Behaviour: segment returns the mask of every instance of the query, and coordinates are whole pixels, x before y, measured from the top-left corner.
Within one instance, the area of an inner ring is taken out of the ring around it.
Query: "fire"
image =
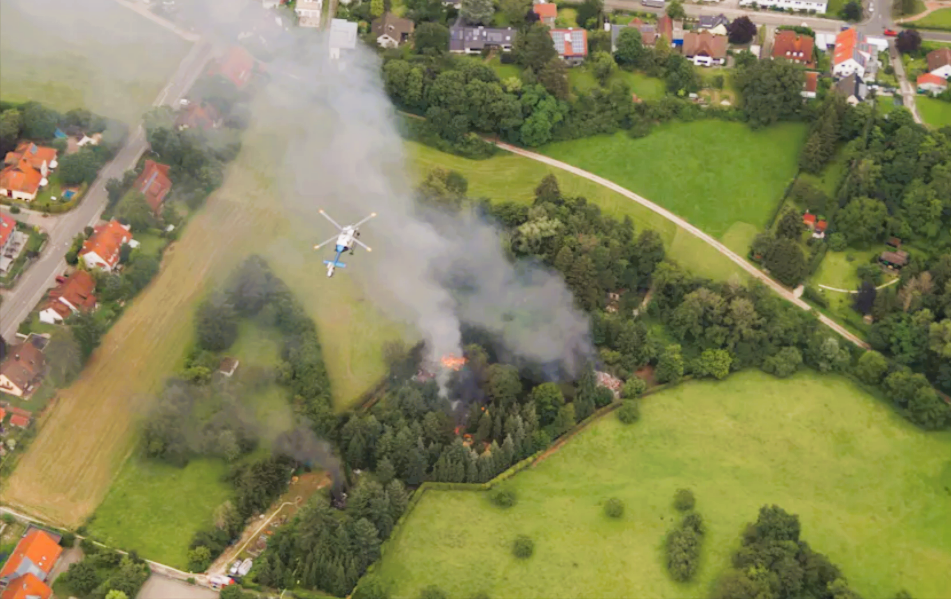
[[[465,357],[453,355],[454,354],[447,354],[440,359],[441,364],[445,367],[457,371],[461,369],[465,365],[467,361]]]

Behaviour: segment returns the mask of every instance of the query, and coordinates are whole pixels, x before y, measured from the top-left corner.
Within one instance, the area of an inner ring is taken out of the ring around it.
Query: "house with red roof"
[[[16,221],[5,214],[0,214],[0,257],[4,254],[12,242],[14,233],[16,228]]]
[[[0,392],[21,398],[26,398],[32,394],[41,383],[46,373],[45,357],[42,350],[43,345],[34,343],[32,339],[18,345],[9,347],[5,357],[0,364]],[[27,411],[14,410],[11,406],[8,411],[16,415],[30,415]],[[15,424],[14,415],[11,419],[11,424]],[[38,341],[46,341],[39,337]]]
[[[6,166],[15,165],[24,160],[28,162],[32,168],[39,170],[44,177],[48,175],[48,171],[56,168],[57,164],[57,150],[53,148],[40,146],[28,141],[19,144],[14,152],[7,152],[4,162]]]
[[[0,195],[13,199],[18,199],[26,201],[31,201],[35,199],[39,190],[46,180],[40,171],[32,167],[28,160],[24,159],[13,165],[5,167],[0,173]]]
[[[930,73],[926,73],[917,77],[917,87],[918,93],[936,95],[941,93],[948,89],[948,81],[940,76]]]
[[[213,105],[203,102],[190,103],[184,110],[182,110],[175,121],[179,129],[196,129],[207,130],[216,128],[220,125],[221,119],[219,114]]]
[[[533,4],[532,10],[539,18],[542,23],[549,27],[553,27],[557,16],[557,6],[553,3],[544,1]]]
[[[93,234],[84,243],[79,255],[83,260],[87,269],[100,268],[107,271],[111,271],[118,265],[121,246],[133,240],[129,225],[122,225],[117,219],[95,227]]]
[[[947,79],[951,78],[951,48],[945,47],[930,51],[926,58],[929,73]]]
[[[87,271],[77,270],[65,281],[50,291],[48,300],[39,314],[39,321],[50,324],[59,324],[74,313],[81,311],[90,311],[96,308],[96,298],[93,293],[95,289],[95,280]]]
[[[873,68],[877,51],[876,47],[869,43],[865,35],[853,27],[840,32],[837,36],[832,61],[832,73],[837,77],[843,78],[854,74],[864,80],[866,76]]]
[[[226,54],[212,68],[210,75],[219,75],[229,80],[239,89],[244,88],[250,81],[256,69],[256,62],[253,56],[244,48],[240,46],[232,46]]]
[[[50,599],[52,592],[46,581],[62,552],[59,542],[59,538],[44,530],[31,528],[20,540],[9,559],[0,571],[0,599]]]
[[[807,212],[803,216],[803,223],[810,229],[814,229],[816,222],[816,215]]]
[[[587,35],[587,31],[583,29],[577,29],[569,28],[567,29],[551,29],[549,32],[558,55],[568,64],[572,66],[579,64],[584,61],[588,53]]]
[[[727,36],[716,35],[704,29],[698,33],[692,31],[684,33],[683,50],[684,56],[690,59],[697,66],[712,66],[725,64],[727,55],[728,41]]]
[[[815,40],[812,36],[802,35],[794,31],[788,30],[783,30],[776,33],[773,47],[771,55],[773,59],[784,59],[811,68],[815,66],[813,54]]]
[[[172,183],[169,177],[170,166],[158,163],[147,159],[143,171],[134,183],[133,188],[143,194],[148,204],[156,214],[161,213],[163,201],[172,187]]]
[[[29,416],[19,415],[21,414],[16,414],[11,416],[10,421],[11,426],[17,426],[15,427],[26,429],[29,425],[31,420]]]
[[[816,98],[818,85],[818,77],[819,73],[814,71],[807,71],[805,73],[803,89],[801,95],[805,98],[809,99]]]
[[[0,407],[0,423],[1,425],[6,415],[6,412],[4,408]]]

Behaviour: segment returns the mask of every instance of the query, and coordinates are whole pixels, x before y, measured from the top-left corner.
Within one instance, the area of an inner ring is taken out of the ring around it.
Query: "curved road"
[[[610,189],[645,207],[662,216],[708,244],[742,268],[748,273],[768,286],[785,299],[803,310],[811,310],[810,306],[790,291],[712,237],[666,209],[637,194],[615,183],[584,170],[540,154],[532,152],[500,142],[492,141],[494,145],[509,152],[564,170]],[[860,347],[868,349],[869,345],[833,320],[820,313],[818,317],[821,322],[849,341]]]

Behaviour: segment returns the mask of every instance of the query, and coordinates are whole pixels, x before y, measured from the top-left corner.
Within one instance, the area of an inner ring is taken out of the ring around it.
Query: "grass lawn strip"
[[[947,457],[951,448],[951,433],[924,434],[844,378],[804,373],[785,381],[757,372],[746,372],[722,382],[691,383],[644,399],[641,422],[625,428],[611,415],[589,427],[549,459],[502,484],[516,492],[519,502],[507,511],[493,506],[481,492],[428,491],[389,544],[377,572],[392,586],[394,599],[413,598],[427,585],[437,584],[451,596],[465,596],[477,591],[514,598],[543,596],[557,588],[559,596],[704,597],[729,563],[739,532],[763,504],[775,503],[800,516],[804,535],[815,550],[828,554],[862,596],[891,596],[904,587],[914,596],[935,597],[945,595],[951,548],[951,507],[945,487],[951,487]],[[670,504],[675,489],[692,487],[708,528],[697,582],[685,585],[673,584],[663,566],[663,538],[676,515]],[[517,534],[526,534],[535,540],[535,556],[519,563],[509,553],[510,542]],[[625,504],[624,518],[615,522],[603,516],[601,505],[609,497],[619,497]]]
[[[947,126],[951,126],[951,102],[948,102],[930,97],[918,96],[916,99],[916,104],[923,121],[928,125],[936,129]]]
[[[928,29],[951,30],[951,8],[945,8],[933,12],[922,18],[905,24],[907,26],[911,26],[922,29]]]

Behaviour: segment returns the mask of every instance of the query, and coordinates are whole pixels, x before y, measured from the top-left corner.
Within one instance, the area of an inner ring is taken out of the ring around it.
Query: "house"
[[[300,27],[319,28],[320,24],[322,8],[322,0],[309,1],[307,0],[299,0],[296,4],[294,10],[298,17],[298,23]]]
[[[900,269],[909,263],[909,256],[907,252],[898,250],[900,251],[883,251],[878,260],[887,267],[895,269]]]
[[[658,30],[656,25],[645,22],[638,18],[634,18],[627,25],[622,25],[607,23],[604,24],[605,31],[609,31],[611,35],[612,52],[616,52],[617,48],[617,41],[622,30],[629,27],[636,28],[641,34],[641,41],[644,46],[654,46],[660,37]]]
[[[587,31],[583,29],[551,29],[549,33],[555,48],[561,58],[568,64],[572,66],[579,64],[583,62],[588,53],[587,36]]]
[[[57,164],[57,150],[49,147],[38,146],[31,142],[22,142],[17,146],[16,150],[6,154],[4,162],[6,166],[16,165],[22,161],[26,161],[33,168],[40,171],[44,177],[48,176],[48,171],[56,168]]]
[[[33,167],[28,159],[24,158],[20,160],[15,164],[5,167],[0,172],[0,195],[10,198],[31,201],[35,199],[39,189],[47,184],[47,180],[42,172]]]
[[[683,21],[675,21],[665,14],[662,14],[657,21],[657,31],[658,35],[663,37],[667,42],[673,46],[682,46],[684,33],[683,25]]]
[[[176,120],[176,125],[181,129],[198,129],[207,130],[219,127],[221,120],[220,116],[217,110],[213,105],[203,102],[190,103],[190,104],[180,112]]]
[[[818,239],[823,239],[825,236],[825,234],[828,224],[826,220],[818,220],[815,225],[812,237]]]
[[[0,599],[49,599],[52,593],[51,589],[45,582],[54,566],[62,553],[62,549],[59,545],[59,537],[37,528],[30,528],[18,543],[9,559],[0,572]]]
[[[13,244],[14,233],[16,229],[16,221],[12,218],[4,214],[0,214],[0,256],[4,255],[6,252]]]
[[[817,14],[826,14],[829,0],[740,0],[739,5],[743,7],[755,5],[761,8],[777,7],[784,10],[791,9],[795,11],[812,13]]]
[[[803,223],[812,231],[815,227],[816,219],[816,215],[807,212],[803,216]]]
[[[119,256],[122,245],[127,244],[133,239],[129,226],[123,225],[114,219],[106,223],[98,226],[94,229],[94,233],[85,241],[79,254],[87,269],[98,268],[111,272],[119,262]]]
[[[867,86],[857,74],[852,74],[837,82],[833,88],[836,94],[842,95],[850,105],[854,106],[864,101],[867,96]]]
[[[155,214],[160,214],[165,197],[173,186],[169,176],[170,166],[158,163],[151,160],[146,160],[145,167],[133,185],[133,189],[142,193]]]
[[[50,291],[48,301],[39,314],[39,321],[53,325],[60,323],[74,313],[81,311],[89,311],[96,308],[96,298],[93,293],[95,289],[95,280],[87,271],[77,270],[66,280]]]
[[[219,75],[229,80],[239,89],[244,88],[250,81],[256,69],[256,62],[254,58],[247,50],[240,46],[232,46],[224,57],[218,61],[212,69],[210,74],[215,75]],[[310,4],[308,3],[298,3],[298,7],[301,4]]]
[[[496,47],[505,52],[511,51],[516,32],[513,28],[501,28],[469,27],[461,24],[461,20],[450,28],[450,52],[472,54],[480,53],[484,48]]]
[[[813,55],[814,45],[815,40],[812,36],[798,34],[797,32],[789,30],[784,30],[776,33],[771,57],[774,59],[784,59],[811,68],[815,66]]]
[[[19,428],[24,429],[28,428],[31,421],[31,417],[20,414],[16,414],[11,416],[10,421],[10,426],[15,426]]]
[[[805,98],[809,99],[816,98],[818,83],[818,72],[812,71],[807,71],[805,74],[803,90],[802,89],[801,95]]]
[[[886,241],[886,245],[896,250],[900,249],[902,242],[900,238],[895,237],[891,237]]]
[[[641,4],[645,6],[658,8],[662,8],[662,9],[666,7],[666,0],[641,0]]]
[[[373,21],[371,28],[378,45],[385,48],[394,48],[407,43],[412,35],[415,26],[413,21],[403,18],[397,16],[392,13],[387,12],[380,18]]]
[[[538,3],[533,4],[532,10],[539,18],[540,22],[541,22],[550,28],[554,27],[557,16],[557,6],[553,3],[547,3],[543,1]]]
[[[45,374],[45,358],[40,347],[28,340],[16,346],[10,347],[5,358],[0,364],[0,392],[22,398],[29,396],[41,382]]]
[[[940,76],[930,73],[925,73],[917,78],[917,87],[918,93],[937,95],[948,89],[948,81]]]
[[[684,34],[683,52],[684,56],[690,59],[698,66],[705,66],[722,65],[726,61],[728,41],[727,37],[713,34],[708,31],[702,31],[698,33],[691,31]]]
[[[716,35],[727,35],[727,29],[731,21],[722,13],[716,16],[708,15],[700,15],[696,29],[701,30],[707,30]]]
[[[859,32],[854,28],[849,28],[837,34],[832,63],[832,73],[837,77],[847,77],[856,73],[860,78],[865,79],[874,67],[876,48],[867,42],[865,35]]]
[[[938,76],[947,79],[951,78],[951,48],[946,47],[930,52],[927,56],[927,60],[928,70],[930,74]]]
[[[223,375],[227,377],[231,377],[234,373],[239,365],[239,361],[237,359],[230,357],[225,357],[220,361],[219,368],[219,372]]]
[[[328,44],[331,58],[335,60],[340,59],[340,50],[346,50],[351,51],[355,49],[357,40],[358,28],[358,23],[335,18],[331,20],[329,39]]]

